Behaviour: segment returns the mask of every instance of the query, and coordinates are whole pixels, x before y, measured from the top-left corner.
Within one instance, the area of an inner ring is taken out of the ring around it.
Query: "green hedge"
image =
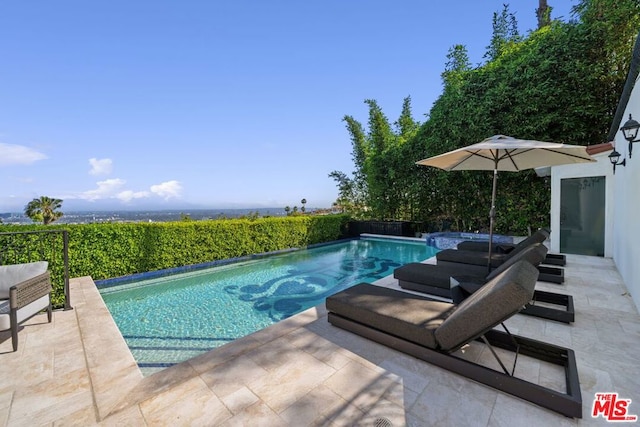
[[[280,218],[239,219],[150,223],[122,223],[39,225],[18,226],[0,225],[0,232],[64,229],[69,232],[69,269],[70,277],[90,276],[95,280],[225,259],[298,247],[336,240],[342,237],[349,217],[344,215],[328,215],[324,216],[300,216]],[[56,280],[54,298],[57,307],[63,300],[63,284]],[[33,261],[20,259],[13,262]]]

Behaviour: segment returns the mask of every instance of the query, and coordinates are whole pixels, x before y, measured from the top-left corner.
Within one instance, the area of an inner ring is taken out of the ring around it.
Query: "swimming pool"
[[[98,288],[104,301],[127,343],[143,374],[147,375],[254,332],[323,302],[327,296],[360,282],[371,283],[392,273],[395,268],[406,263],[424,260],[436,254],[437,249],[427,246],[423,240],[418,242],[393,239],[364,238],[281,254],[253,260],[130,283]]]

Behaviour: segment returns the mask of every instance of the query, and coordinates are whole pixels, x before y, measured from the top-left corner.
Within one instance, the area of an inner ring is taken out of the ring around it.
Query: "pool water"
[[[422,242],[367,238],[328,245],[276,255],[254,260],[131,283],[100,288],[101,295],[143,373],[147,375],[254,332],[307,309],[323,303],[326,297],[348,287],[361,282],[371,283],[393,273],[394,269],[406,263],[420,261],[432,257],[438,250]]]

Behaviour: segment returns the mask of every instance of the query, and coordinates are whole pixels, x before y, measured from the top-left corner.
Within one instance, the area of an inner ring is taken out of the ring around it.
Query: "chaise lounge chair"
[[[17,351],[18,343],[18,326],[43,310],[47,310],[48,322],[52,321],[52,307],[50,295],[52,290],[47,261],[0,266],[0,331],[11,330],[13,351]]]
[[[405,289],[451,299],[458,303],[479,288],[517,262],[524,260],[535,266],[542,262],[547,252],[547,248],[539,242],[520,251],[487,275],[476,275],[474,269],[465,269],[465,264],[460,264],[455,266],[418,263],[409,263],[394,270],[394,277],[399,281],[399,286]],[[531,300],[519,313],[567,323],[575,321],[575,311],[572,295],[561,294],[536,290]],[[545,303],[564,307],[562,309],[536,304]],[[457,286],[452,288],[451,284],[456,282]]]
[[[453,267],[459,267],[462,263],[471,274],[482,275],[487,275],[488,255],[488,245],[486,245],[487,251],[452,249],[446,249],[441,251],[436,254],[437,265],[449,265]],[[548,237],[548,233],[542,230],[538,230],[522,242],[515,248],[507,253],[492,252],[490,268],[494,269],[532,244],[541,243]],[[564,270],[561,268],[538,265],[537,267],[540,273],[538,280],[559,284],[564,283]],[[499,248],[501,244],[497,244],[491,247]]]
[[[549,231],[545,229],[539,229],[531,235],[517,244],[501,243],[494,243],[491,245],[492,253],[501,254],[507,254],[533,243],[542,243],[549,238]],[[456,246],[458,250],[465,250],[479,252],[488,252],[490,243],[482,241],[462,241]],[[542,263],[551,265],[562,266],[566,265],[566,256],[562,254],[557,254],[547,253]]]
[[[492,329],[517,312],[532,299],[538,271],[525,261],[520,261],[506,270],[458,305],[430,300],[413,294],[368,284],[356,285],[327,298],[328,319],[331,324],[466,377],[559,413],[568,417],[582,418],[582,400],[574,351],[570,349],[510,334]],[[516,355],[521,354],[561,366],[565,372],[566,392],[557,391],[514,376],[515,366],[509,371],[495,353],[492,346],[514,351]],[[502,367],[502,372],[462,358],[453,353],[476,339],[484,341]]]

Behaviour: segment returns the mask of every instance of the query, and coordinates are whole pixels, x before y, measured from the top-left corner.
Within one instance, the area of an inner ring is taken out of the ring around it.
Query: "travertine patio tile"
[[[300,351],[294,363],[286,363],[273,370],[263,377],[256,377],[248,386],[257,396],[279,414],[299,399],[332,375],[336,370],[309,355]]]
[[[288,427],[289,425],[285,422],[267,405],[262,402],[257,402],[250,406],[244,411],[234,416],[221,424],[221,427],[244,426],[253,426]]]
[[[208,371],[225,362],[233,358],[244,354],[253,349],[259,347],[262,343],[254,338],[253,335],[249,335],[222,346],[212,351],[207,352],[200,355],[187,361],[198,373],[202,373]]]
[[[0,408],[0,425],[6,426],[7,424],[8,426],[8,419],[9,415],[10,407],[5,407],[7,408]]]
[[[365,413],[354,405],[350,404],[347,401],[347,405],[341,406],[330,412],[325,416],[321,417],[314,425],[320,426],[341,427],[349,427],[366,425],[362,423],[365,418]]]
[[[427,363],[423,361],[407,356],[400,355],[384,362],[379,366],[401,378],[403,389],[403,395],[406,395],[406,390],[408,389],[416,393],[420,393],[428,386],[431,379]]]
[[[500,392],[497,396],[495,404],[487,425],[494,427],[531,427],[531,425],[562,427],[569,427],[577,425],[577,421],[564,417],[559,417],[556,413],[537,406],[525,401]]]
[[[404,407],[388,401],[382,400],[365,412],[360,425],[372,425],[370,426],[380,425],[380,422],[388,422],[393,426],[402,426],[406,425],[406,417]]]
[[[462,426],[487,426],[498,393],[486,386],[483,394],[477,391],[466,389],[461,390],[438,383],[433,383],[419,396],[410,411],[417,418],[423,420],[423,425]],[[474,384],[467,380],[468,384]]]
[[[431,379],[429,387],[426,388],[420,396],[423,397],[432,393],[442,387],[448,388],[458,393],[462,396],[471,396],[488,406],[492,406],[495,401],[495,396],[499,393],[494,389],[482,384],[478,383],[460,375],[451,372],[442,368],[434,367],[433,371],[430,375]]]
[[[200,374],[200,378],[213,390],[218,397],[223,398],[241,389],[256,380],[256,378],[265,378],[268,372],[253,361],[250,357],[244,355],[221,364],[210,370]]]
[[[530,382],[538,383],[540,370],[541,362],[530,357],[519,355],[515,367],[515,376]],[[499,372],[504,372],[502,368],[488,347],[485,347],[477,363]],[[493,348],[509,373],[513,368],[513,363],[515,359],[515,353],[513,352],[498,348]]]
[[[23,386],[36,384],[48,379],[53,378],[53,369],[54,353],[52,348],[36,353],[27,352],[25,353],[17,352],[11,352],[0,356],[4,359],[0,366],[0,376],[3,380],[1,386]]]
[[[97,418],[94,406],[89,404],[88,406],[84,406],[80,409],[74,412],[64,416],[54,421],[53,424],[54,427],[74,426],[91,426],[97,424]]]
[[[252,359],[253,361],[264,369],[268,371],[278,368],[283,364],[295,361],[297,356],[304,353],[295,346],[290,344],[289,340],[285,337],[269,342],[246,353],[246,356]]]
[[[140,409],[148,425],[178,425],[205,426],[218,425],[233,416],[218,398],[198,376],[140,403]]]
[[[80,412],[87,414],[91,414],[86,409],[94,407],[90,389],[68,396],[51,396],[41,400],[33,397],[30,398],[31,402],[16,400],[12,406],[9,421],[10,425],[18,425],[32,426],[36,423],[40,425],[53,423],[58,420],[64,419],[72,414]]]
[[[111,382],[102,378],[98,379],[100,383],[100,392],[104,388],[105,393],[113,391],[109,399],[115,405],[109,409],[109,413],[119,411],[129,405],[138,403],[148,398],[162,393],[175,387],[180,384],[198,376],[194,369],[188,363],[181,363],[166,369],[159,375],[151,375],[147,377],[140,378],[138,373],[131,371],[131,380],[128,385],[128,388],[111,388]]]
[[[88,373],[86,363],[84,356],[84,350],[82,346],[72,345],[59,350],[57,347],[54,351],[54,376],[58,377],[67,373],[68,372],[83,369]]]
[[[351,360],[345,350],[341,347],[333,343],[319,335],[312,333],[306,328],[302,328],[294,331],[286,336],[287,342],[295,347],[312,355],[316,358],[326,363],[336,369],[339,369],[346,365]]]
[[[89,397],[91,389],[89,381],[84,370],[78,370],[56,378],[46,380],[34,385],[22,388],[16,391],[13,397],[11,416],[13,418],[19,419],[28,417],[32,414],[47,410],[47,408],[56,405],[60,402],[66,402],[74,400],[80,400],[79,396],[87,394]]]
[[[352,362],[331,376],[324,384],[347,401],[352,402],[359,396],[364,396],[365,401],[361,401],[362,407],[368,407],[368,401],[376,401],[390,394],[397,393],[396,389],[398,389],[401,395],[403,387],[399,378],[395,375],[391,375],[387,373],[374,371],[356,362]]]
[[[321,385],[315,388],[307,394],[303,396],[281,413],[280,416],[288,425],[294,426],[309,426],[319,422],[335,410],[346,405],[348,403],[327,387]]]
[[[254,404],[259,401],[259,398],[246,387],[241,387],[240,389],[232,393],[227,395],[221,399],[225,406],[230,410],[232,414],[237,414],[241,412],[246,408]]]
[[[111,427],[134,426],[143,426],[147,425],[146,422],[138,405],[133,405],[119,412],[110,415],[106,418],[100,421],[99,425],[103,427]]]
[[[561,366],[548,363],[541,363],[539,366],[539,378],[537,382],[540,385],[551,389],[566,393],[566,382],[564,368]]]

